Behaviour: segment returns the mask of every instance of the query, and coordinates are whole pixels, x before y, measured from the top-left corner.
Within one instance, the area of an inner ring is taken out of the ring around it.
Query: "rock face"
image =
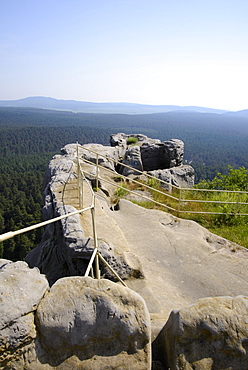
[[[132,135],[128,135],[121,133],[111,135],[110,142],[111,146],[117,148],[119,147],[125,150],[125,154],[120,157],[119,161],[128,166],[134,168],[132,169],[122,166],[119,172],[125,176],[136,175],[140,173],[134,170],[146,171],[167,183],[169,189],[171,185],[182,187],[192,187],[194,184],[194,169],[190,166],[183,166],[184,144],[181,140],[175,139],[162,142],[158,139],[151,139],[144,135],[136,134]],[[137,145],[128,147],[127,142],[130,137],[137,139]]]
[[[165,169],[173,167],[180,166],[182,163],[184,151],[184,143],[180,140],[173,139],[169,141],[163,142],[152,142],[151,140],[147,142],[142,144],[141,149],[141,155],[144,168],[145,171],[149,171],[161,169]]]
[[[192,171],[192,167],[188,165],[182,165],[180,166],[162,170],[158,170],[150,171],[148,173],[153,176],[164,182],[161,182],[161,186],[170,190],[171,186],[172,185],[183,188],[192,187],[194,184],[194,171]]]
[[[0,368],[21,370],[46,369],[78,369],[111,369],[122,368],[149,369],[151,361],[150,318],[144,301],[138,294],[129,289],[118,285],[108,280],[95,280],[91,278],[75,277],[60,279],[49,291],[48,283],[45,277],[39,273],[38,269],[29,269],[26,263],[0,260],[0,291],[1,295],[0,306],[1,311],[0,328]]]
[[[37,336],[35,322],[35,312],[40,301],[48,289],[48,283],[44,275],[39,274],[38,268],[30,269],[25,262],[13,262],[5,260],[0,260],[0,310],[1,314],[0,319],[0,368],[22,369],[26,368],[24,363],[32,360],[35,349],[35,340]]]
[[[130,169],[130,168],[123,166],[120,171],[122,175],[126,176],[133,175],[140,175],[140,172],[137,172],[140,171],[143,171],[143,164],[141,158],[140,146],[132,146],[126,150],[125,157],[122,162],[124,164],[134,168],[134,169]],[[138,170],[139,171],[136,171],[135,170],[135,169]]]
[[[83,369],[91,369],[92,363],[95,369],[109,368],[114,369],[119,367],[126,368],[149,369],[151,360],[150,353],[150,324],[149,314],[142,298],[137,294],[129,289],[118,285],[107,280],[95,280],[88,278],[73,277],[60,279],[41,302],[37,311],[37,326],[42,335],[42,342],[47,354],[42,358],[42,362],[47,362],[56,367],[63,360],[75,370],[82,360]],[[61,297],[63,297],[65,304],[61,304]]]
[[[94,249],[94,243],[92,238],[85,234],[82,225],[79,214],[77,214],[48,225],[47,225],[40,244],[36,247],[25,257],[30,267],[38,267],[42,273],[46,275],[50,285],[54,284],[59,279],[66,276],[83,276],[87,268],[89,261]],[[66,204],[65,195],[65,185],[68,181],[72,183],[76,181],[77,172],[76,165],[76,144],[72,144],[65,146],[62,150],[63,155],[56,155],[50,162],[45,175],[45,187],[43,195],[44,200],[43,215],[44,221],[76,211],[76,208],[69,204]],[[102,255],[123,280],[135,276],[142,276],[141,267],[137,258],[129,258],[123,250],[105,240],[98,240],[98,248]],[[116,281],[114,276],[104,265],[101,267],[103,276]],[[86,151],[82,148],[79,155],[84,156]],[[105,167],[110,168],[109,162],[106,159]],[[104,155],[106,155],[106,150],[104,149]],[[112,150],[113,148],[117,152],[115,148],[108,147]]]
[[[168,321],[162,331],[160,335],[163,341],[163,345],[160,349],[164,357],[164,361],[166,368],[175,369],[231,369],[236,370],[248,368],[248,297],[240,296],[234,298],[228,297],[203,298],[194,303],[179,310],[172,311]]]

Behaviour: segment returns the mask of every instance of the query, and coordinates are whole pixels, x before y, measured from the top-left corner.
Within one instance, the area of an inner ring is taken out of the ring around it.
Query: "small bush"
[[[138,142],[138,138],[136,137],[129,137],[127,140],[127,145],[133,145],[137,143]]]
[[[121,184],[121,187],[118,187],[115,192],[114,195],[118,198],[124,197],[124,196],[128,194],[127,185],[125,184]]]

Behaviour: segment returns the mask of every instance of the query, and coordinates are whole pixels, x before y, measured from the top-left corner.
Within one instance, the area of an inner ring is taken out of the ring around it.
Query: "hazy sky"
[[[248,109],[248,0],[86,0],[0,0],[0,100],[23,98],[29,96],[48,96],[60,99],[68,99],[98,102],[128,102],[152,104],[194,105],[231,110]]]

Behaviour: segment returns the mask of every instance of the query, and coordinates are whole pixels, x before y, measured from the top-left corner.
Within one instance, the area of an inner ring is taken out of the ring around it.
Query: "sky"
[[[248,0],[77,0],[0,0],[0,100],[13,100],[33,96],[43,96],[62,99],[97,102],[124,102],[161,105],[200,106],[230,110],[248,109],[247,93],[248,87]]]

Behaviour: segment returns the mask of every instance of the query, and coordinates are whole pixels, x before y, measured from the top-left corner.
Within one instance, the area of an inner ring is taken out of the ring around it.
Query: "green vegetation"
[[[161,203],[176,210],[174,212],[169,209],[170,212],[180,216],[182,218],[194,220],[211,231],[238,244],[248,248],[248,216],[240,216],[239,213],[248,214],[248,193],[243,192],[247,189],[248,171],[243,167],[238,169],[234,169],[229,165],[227,175],[218,173],[212,181],[200,182],[193,190],[173,189],[172,195],[162,188],[159,180],[155,179],[149,179],[147,184],[151,187],[150,192],[154,201]],[[156,204],[151,201],[143,202],[134,202],[147,208],[156,208],[162,210],[167,211],[166,207]],[[126,195],[127,189],[133,190],[142,189],[138,185],[129,182],[125,184],[125,193],[121,194],[117,193],[120,197]],[[216,191],[202,191],[200,189],[218,190]],[[225,186],[230,192],[224,191]],[[184,213],[178,212],[178,210],[186,212]],[[208,212],[207,214],[199,213],[201,212]],[[177,199],[170,198],[171,195]],[[146,184],[144,182],[144,190]],[[228,203],[220,203],[222,202],[230,202]],[[179,203],[179,198],[182,201]],[[207,203],[201,202],[206,201]]]
[[[129,137],[127,140],[127,145],[134,145],[138,142],[138,138],[136,137]]]
[[[235,180],[240,173],[235,172],[237,168],[248,168],[248,129],[247,120],[230,115],[217,115],[194,113],[171,112],[158,114],[135,115],[117,114],[91,114],[28,108],[12,108],[0,107],[0,173],[0,233],[18,229],[41,221],[42,199],[42,184],[46,166],[54,154],[59,152],[64,145],[78,141],[81,144],[92,142],[108,145],[110,133],[123,132],[129,134],[142,133],[153,138],[158,138],[162,141],[177,137],[185,142],[185,163],[190,164],[194,167],[196,174],[196,180],[200,186],[208,186],[231,189],[230,173]],[[0,243],[0,258],[8,258],[14,260],[24,259],[25,254],[35,246],[40,240],[42,230],[39,229]],[[233,239],[225,234],[224,225],[228,226],[228,232],[235,233],[244,240],[248,238],[243,229],[247,228],[247,219],[237,216],[217,215],[203,218],[199,215],[191,216],[208,228],[221,235]],[[229,212],[234,213],[239,205],[228,205]],[[248,181],[243,177],[243,171],[238,186]],[[218,181],[222,181],[227,174],[229,181],[221,185]],[[171,199],[167,205],[177,206]],[[158,202],[162,202],[163,194],[160,194]],[[225,209],[216,205],[215,209],[219,208],[224,213]],[[194,203],[193,207],[198,208],[200,204]],[[227,166],[229,163],[232,167],[230,172]],[[119,193],[125,192],[125,188],[119,190]],[[239,199],[239,204],[243,199],[243,194]],[[151,202],[142,202],[147,206]],[[216,193],[216,197],[220,197],[220,193]],[[217,175],[218,171],[224,175]],[[245,245],[244,241],[238,243]],[[202,198],[207,198],[203,193]],[[159,185],[153,184],[154,188]],[[184,198],[189,195],[183,194]]]
[[[45,170],[48,163],[55,153],[59,153],[61,148],[66,144],[78,141],[82,144],[90,142],[95,142],[106,144],[109,139],[109,132],[105,130],[84,126],[79,127],[71,126],[52,126],[50,121],[46,122],[41,114],[33,111],[9,109],[7,111],[2,108],[0,111],[0,155],[1,159],[0,164],[0,234],[20,229],[42,221],[42,187]],[[37,229],[24,234],[19,235],[13,238],[0,243],[0,258],[6,258],[14,261],[19,260],[23,260],[28,252],[40,242],[43,229]]]
[[[196,182],[203,180],[212,180],[220,172],[227,175],[227,166],[231,165],[234,169],[243,166],[248,169],[248,119],[231,114],[207,114],[192,112],[171,112],[155,114],[134,115],[120,114],[103,114],[75,113],[67,111],[56,111],[45,109],[0,107],[0,127],[1,131],[0,144],[4,143],[5,150],[10,151],[5,144],[13,144],[21,155],[23,149],[26,153],[37,145],[38,153],[60,150],[61,146],[71,142],[79,141],[81,143],[93,141],[107,145],[109,141],[109,135],[118,132],[124,132],[128,134],[142,133],[153,138],[158,138],[162,141],[177,138],[183,140],[185,144],[185,163],[194,166],[196,177]],[[33,143],[29,139],[32,135]],[[25,145],[27,139],[29,144]],[[42,135],[47,137],[41,138]]]

